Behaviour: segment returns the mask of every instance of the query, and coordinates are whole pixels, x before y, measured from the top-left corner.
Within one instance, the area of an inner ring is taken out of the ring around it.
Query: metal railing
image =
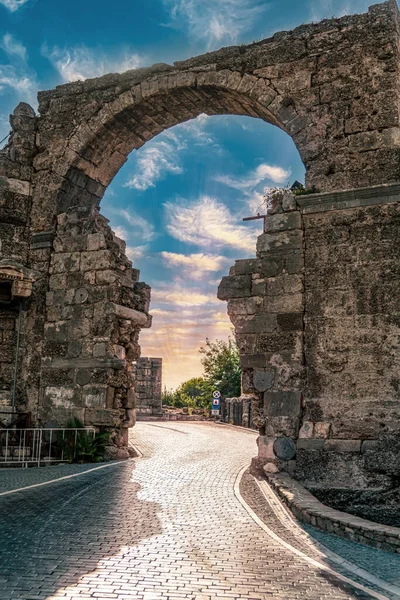
[[[92,426],[85,428],[40,428],[10,429],[0,430],[0,464],[27,466],[34,463],[38,465],[56,462],[71,462],[81,453],[85,451],[89,442],[95,439],[96,431]]]

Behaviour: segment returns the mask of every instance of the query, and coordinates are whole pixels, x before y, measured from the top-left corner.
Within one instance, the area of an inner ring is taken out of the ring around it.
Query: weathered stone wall
[[[279,126],[293,138],[306,168],[306,182],[325,192],[400,181],[399,76],[399,22],[396,2],[391,1],[371,7],[368,13],[306,25],[245,47],[231,47],[171,65],[162,65],[65,85],[39,94],[39,117],[26,105],[18,106],[12,118],[12,136],[5,151],[0,152],[0,220],[1,258],[13,259],[33,273],[34,287],[23,316],[23,345],[18,381],[19,406],[30,410],[38,424],[63,423],[69,415],[81,416],[87,424],[106,425],[122,430],[120,443],[126,443],[126,428],[134,423],[135,396],[131,362],[139,357],[138,336],[140,328],[149,326],[149,290],[125,256],[123,243],[115,237],[98,210],[104,191],[133,149],[138,149],[162,131],[204,113],[249,115]],[[308,351],[307,344],[313,330],[318,340],[328,336],[328,326],[307,321],[309,297],[303,274],[304,237],[329,226],[301,216],[300,206],[281,206],[258,244],[259,261],[238,263],[233,280],[239,294],[226,290],[225,297],[235,297],[236,308],[229,311],[235,321],[244,366],[243,390],[263,395],[267,420],[264,426],[266,437],[276,433],[296,438],[303,419],[302,393],[306,392],[305,357],[315,364],[314,388],[310,387],[307,410],[318,401],[324,416],[313,422],[312,436],[339,428],[339,419],[326,412],[327,398],[317,388],[331,370],[319,364],[319,348]],[[16,328],[13,313],[2,312],[11,319],[0,359],[1,384],[9,387]],[[328,388],[335,391],[338,379],[335,374]],[[376,216],[377,229],[385,226]],[[382,249],[388,243],[380,238]]]
[[[224,421],[231,424],[256,429],[255,421],[258,421],[259,413],[259,403],[257,397],[250,395],[243,395],[238,398],[227,398],[223,399],[221,409],[221,416]]]
[[[31,184],[33,171],[32,162],[36,152],[35,140],[37,125],[37,121],[33,109],[25,103],[21,103],[10,117],[10,124],[12,132],[6,148],[0,152],[0,263],[6,259],[22,265],[27,265],[29,261],[30,237]],[[16,356],[17,334],[19,307],[20,300],[15,300],[9,304],[0,304],[0,401],[4,410],[9,410],[11,405],[11,397]],[[22,410],[26,407],[27,397],[21,377],[22,367],[24,338],[22,338],[22,348],[18,365],[19,376],[17,381],[16,400],[18,407]],[[26,321],[26,314],[24,311],[21,328],[24,332]]]
[[[234,325],[243,368],[243,391],[258,396],[260,409],[260,429],[258,465],[270,472],[280,469],[287,470],[312,489],[344,488],[394,490],[399,473],[397,452],[400,436],[400,403],[398,372],[400,356],[399,281],[400,187],[395,184],[351,191],[295,197],[284,193],[268,211],[265,221],[265,232],[258,238],[257,259],[236,262],[229,277],[224,278],[219,289],[219,298],[228,300],[228,312]],[[287,447],[279,454],[275,443],[278,438],[286,438]]]
[[[278,436],[297,438],[300,425],[304,379],[304,233],[300,209],[291,194],[282,194],[276,200],[265,220],[264,232],[257,240],[257,259],[237,261],[229,276],[223,279],[219,287],[218,298],[228,301],[228,313],[235,328],[236,339],[241,357],[242,375],[242,392],[259,398],[259,406],[254,406],[254,412],[258,414],[261,433],[260,456],[265,465],[271,462],[274,470],[278,459],[272,451],[272,444]]]
[[[134,368],[135,387],[137,399],[137,417],[155,416],[159,416],[163,414],[162,405],[162,358],[150,358],[142,357],[136,361]]]

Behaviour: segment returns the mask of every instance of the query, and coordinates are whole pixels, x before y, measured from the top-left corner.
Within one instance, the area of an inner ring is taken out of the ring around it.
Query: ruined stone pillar
[[[289,439],[297,439],[302,408],[304,336],[303,332],[304,296],[303,268],[304,258],[302,217],[292,194],[279,194],[268,212],[264,225],[264,232],[257,240],[257,259],[239,260],[232,269],[229,277],[224,277],[219,287],[218,298],[228,301],[228,313],[234,325],[236,338],[241,358],[242,374],[242,393],[252,395],[259,401],[254,403],[254,414],[258,414],[258,423],[260,428],[259,449],[259,463],[274,471],[283,467],[282,462],[287,462],[285,454],[278,455],[272,450],[276,439],[283,436]]]
[[[148,416],[160,416],[163,414],[162,403],[162,358],[152,358],[142,357],[136,361],[134,366],[135,386],[137,398],[137,413],[138,419],[142,418],[144,419]]]
[[[0,405],[5,410],[10,410],[15,367],[17,367],[17,382],[15,402],[18,410],[23,411],[27,409],[27,398],[24,385],[27,376],[25,372],[26,361],[24,351],[26,341],[23,334],[26,330],[27,322],[27,312],[22,312],[21,329],[21,351],[19,357],[16,356],[17,332],[19,317],[19,306],[21,299],[27,295],[27,290],[16,290],[17,281],[23,284],[29,261],[30,237],[30,213],[32,201],[32,162],[36,152],[35,141],[37,122],[33,109],[27,103],[20,103],[10,117],[10,128],[11,132],[7,145],[0,152],[0,261],[3,265],[2,290],[0,302]]]

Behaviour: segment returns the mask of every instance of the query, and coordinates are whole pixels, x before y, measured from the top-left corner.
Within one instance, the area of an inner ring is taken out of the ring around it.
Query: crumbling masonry
[[[145,418],[149,416],[160,416],[163,414],[162,405],[162,358],[153,358],[141,357],[136,363],[134,367],[135,388],[137,401],[137,416]]]
[[[134,423],[136,401],[133,362],[139,358],[139,329],[150,326],[149,305],[150,291],[126,257],[124,243],[117,239],[98,210],[103,193],[130,153],[167,128],[204,113],[249,115],[276,125],[291,135],[306,168],[306,186],[314,186],[322,193],[295,201],[286,197],[272,209],[258,243],[256,260],[238,262],[220,289],[220,298],[229,299],[228,309],[234,323],[242,357],[243,391],[251,397],[263,433],[259,445],[259,464],[292,470],[300,480],[330,487],[333,472],[343,486],[389,488],[400,472],[391,457],[397,448],[380,434],[398,432],[400,406],[398,372],[399,315],[399,259],[396,235],[399,219],[400,144],[399,111],[399,22],[396,2],[391,1],[371,7],[368,13],[302,26],[250,45],[228,48],[171,65],[163,64],[66,85],[39,94],[39,117],[27,104],[19,104],[11,118],[12,134],[0,157],[0,293],[1,305],[0,402],[10,404],[18,331],[22,331],[15,402],[19,410],[28,410],[37,424],[63,424],[70,415],[79,416],[85,423],[113,427],[118,456],[126,454],[127,430]],[[22,309],[21,328],[17,325],[20,305]]]

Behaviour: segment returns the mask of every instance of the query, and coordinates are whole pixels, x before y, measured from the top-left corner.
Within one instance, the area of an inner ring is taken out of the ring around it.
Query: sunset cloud
[[[220,271],[226,264],[230,260],[223,256],[209,255],[200,253],[187,255],[168,252],[162,252],[160,253],[166,265],[172,268],[177,267],[182,268],[185,275],[191,279],[201,279],[206,273]]]
[[[170,388],[175,388],[184,380],[199,376],[202,371],[200,347],[205,345],[206,338],[215,339],[227,339],[231,333],[232,324],[227,316],[225,303],[220,302],[214,306],[202,306],[182,307],[171,304],[166,309],[157,308],[150,311],[153,316],[153,325],[151,330],[142,330],[141,335],[142,356],[163,356],[163,384]]]
[[[269,181],[278,184],[282,184],[286,182],[290,176],[291,171],[278,166],[270,165],[263,163],[244,177],[234,177],[226,175],[220,175],[214,178],[215,180],[237,190],[251,194],[254,189],[262,183]]]
[[[172,304],[177,306],[188,307],[210,305],[219,303],[219,302],[215,295],[211,293],[206,293],[190,288],[175,286],[170,288],[158,289],[154,289],[152,293],[152,298],[153,302],[157,302],[160,304]]]
[[[176,239],[202,247],[208,248],[212,247],[219,248],[224,246],[237,249],[245,252],[249,255],[255,255],[256,237],[254,231],[239,223],[239,217],[232,214],[225,205],[208,196],[203,196],[190,205],[185,199],[177,203],[168,202],[164,205],[166,217],[166,227],[169,234]]]

